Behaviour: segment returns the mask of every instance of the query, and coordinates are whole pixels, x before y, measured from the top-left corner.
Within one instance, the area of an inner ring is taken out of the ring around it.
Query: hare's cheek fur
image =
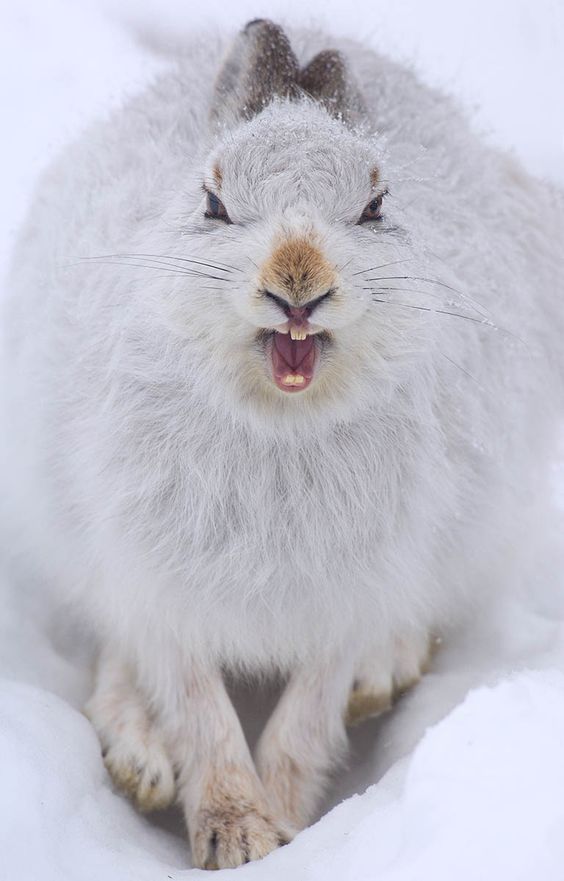
[[[325,784],[346,750],[346,725],[385,710],[426,669],[433,637],[461,616],[467,604],[520,578],[545,496],[544,469],[561,405],[561,386],[546,354],[561,349],[562,215],[556,198],[476,140],[451,105],[361,45],[347,46],[367,99],[349,73],[347,60],[318,34],[295,34],[296,55],[283,31],[271,22],[255,21],[229,45],[221,67],[207,40],[193,42],[176,71],[82,139],[46,177],[15,255],[0,351],[3,407],[1,514],[19,559],[37,565],[93,623],[101,644],[95,692],[87,707],[112,778],[144,811],[178,800],[185,814],[195,866],[231,867],[268,854],[315,817]],[[252,756],[224,682],[224,672],[282,679],[281,697]],[[382,184],[390,188],[384,219],[377,219]],[[374,132],[380,128],[388,140],[389,163]]]

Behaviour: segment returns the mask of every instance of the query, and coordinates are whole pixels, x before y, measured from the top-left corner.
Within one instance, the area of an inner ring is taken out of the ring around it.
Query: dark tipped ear
[[[212,121],[219,123],[249,118],[258,113],[276,97],[297,97],[298,90],[299,65],[284,31],[270,20],[257,19],[248,23],[235,40],[225,60],[217,78],[211,112]]]
[[[349,125],[356,125],[366,118],[367,112],[364,100],[360,91],[348,69],[346,61],[340,52],[336,50],[326,50],[321,52],[313,58],[300,74],[299,81],[301,88],[324,106],[330,114],[342,120]]]

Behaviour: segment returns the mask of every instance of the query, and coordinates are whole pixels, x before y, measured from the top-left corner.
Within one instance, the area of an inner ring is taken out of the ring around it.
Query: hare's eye
[[[231,222],[225,207],[219,198],[213,193],[207,190],[206,195],[207,202],[206,207],[205,216],[209,218],[218,219],[230,224]]]
[[[381,220],[382,214],[382,205],[384,193],[383,193],[373,199],[366,205],[357,223],[362,224],[371,221]]]

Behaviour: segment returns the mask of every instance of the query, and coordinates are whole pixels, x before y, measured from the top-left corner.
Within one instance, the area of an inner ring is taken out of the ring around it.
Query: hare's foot
[[[162,651],[151,690],[153,706],[164,731],[174,766],[177,771],[178,802],[182,806],[190,839],[193,866],[200,868],[215,869],[231,868],[263,857],[292,838],[292,832],[271,804],[255,768],[238,716],[226,690],[221,668],[201,663],[197,658],[183,658],[173,643]]]
[[[135,730],[119,733],[118,739],[112,741],[102,741],[105,764],[116,786],[129,796],[140,809],[145,812],[167,808],[175,799],[175,782],[171,764],[160,740],[154,736],[150,730],[143,733]]]
[[[145,708],[127,669],[121,663],[104,656],[99,665],[96,691],[85,708],[85,712],[96,730],[100,740],[105,764],[116,786],[128,795],[143,812],[166,808],[174,801],[176,789],[173,770],[160,734]]]
[[[347,726],[354,726],[369,718],[380,715],[392,707],[394,700],[416,685],[428,668],[436,641],[426,636],[417,636],[407,638],[395,639],[392,650],[386,658],[380,651],[375,651],[373,656],[364,658],[357,672],[347,707],[346,722]]]
[[[355,680],[349,698],[346,714],[346,725],[350,727],[357,725],[369,718],[378,716],[392,708],[393,692],[391,678],[371,678],[363,677]]]
[[[258,789],[255,775],[244,768],[231,767],[211,774],[202,789],[202,800],[193,817],[188,817],[193,862],[195,866],[206,869],[233,868],[250,861],[260,859],[281,845],[288,843],[293,836],[292,831],[274,819],[263,793]]]

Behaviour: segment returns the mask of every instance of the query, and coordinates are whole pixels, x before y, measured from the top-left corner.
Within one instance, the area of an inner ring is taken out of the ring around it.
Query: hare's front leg
[[[289,826],[280,820],[272,810],[254,765],[239,720],[226,691],[220,670],[193,662],[189,666],[169,661],[169,669],[162,654],[156,664],[146,671],[152,681],[149,689],[152,705],[156,707],[178,774],[179,798],[185,813],[191,843],[193,864],[202,868],[229,868],[260,858],[291,839],[292,833]]]
[[[163,738],[154,720],[150,716],[129,668],[112,651],[106,650],[99,656],[95,690],[84,710],[91,721],[99,737],[106,766],[115,784],[130,796],[141,810],[147,811],[165,808],[175,799],[175,784],[172,766],[166,751]]]
[[[342,758],[347,744],[344,718],[353,678],[352,659],[338,658],[329,663],[295,670],[260,739],[257,751],[257,765],[271,803],[278,814],[284,817],[296,828],[303,828],[312,818],[331,772]]]

